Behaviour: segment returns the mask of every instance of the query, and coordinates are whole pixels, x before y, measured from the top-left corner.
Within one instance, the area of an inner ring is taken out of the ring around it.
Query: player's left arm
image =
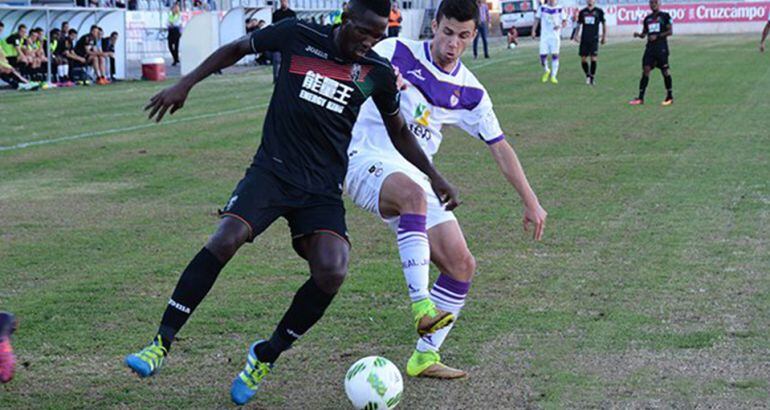
[[[525,231],[528,231],[530,223],[534,225],[533,238],[539,241],[542,237],[547,216],[547,212],[542,208],[536,195],[529,183],[522,166],[512,146],[504,139],[502,139],[488,146],[490,151],[501,172],[518,193],[524,205],[523,226]]]
[[[604,12],[602,10],[601,17],[602,31],[601,44],[605,44],[606,43],[607,31],[607,24],[604,16]]]
[[[765,51],[765,43],[769,33],[770,33],[770,19],[766,24],[763,31],[760,43],[760,51],[763,52]]]

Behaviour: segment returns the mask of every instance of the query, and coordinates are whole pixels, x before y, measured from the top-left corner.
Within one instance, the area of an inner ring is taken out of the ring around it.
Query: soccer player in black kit
[[[646,16],[643,23],[643,29],[642,33],[634,32],[634,38],[647,38],[647,42],[645,52],[643,58],[643,73],[640,81],[639,90],[639,94],[637,98],[628,102],[632,105],[640,105],[644,103],[644,96],[649,80],[649,75],[653,68],[659,68],[662,73],[667,93],[665,100],[661,103],[664,107],[673,104],[672,83],[672,79],[669,72],[669,66],[668,62],[669,50],[667,42],[667,38],[671,36],[673,32],[672,19],[668,13],[660,11],[660,0],[650,0],[649,3],[652,13]]]
[[[324,26],[287,19],[220,48],[193,71],[174,85],[153,96],[145,109],[150,110],[149,117],[160,121],[167,111],[171,114],[182,107],[191,88],[210,74],[235,63],[249,53],[276,51],[283,53],[281,69],[265,119],[261,144],[249,168],[224,208],[219,227],[183,272],[166,308],[158,331],[152,342],[140,351],[126,357],[125,364],[142,377],[150,376],[159,370],[175,336],[211,288],[221,270],[243,244],[251,241],[281,216],[288,221],[295,251],[309,263],[310,277],[299,289],[270,339],[257,341],[249,348],[246,366],[232,381],[231,398],[237,404],[245,404],[254,396],[262,380],[271,370],[276,359],[319,320],[339,289],[347,272],[349,244],[347,239],[342,195],[342,185],[348,162],[347,151],[354,122],[364,101],[371,96],[381,114],[389,136],[401,155],[430,177],[433,189],[450,210],[458,204],[457,192],[433,167],[413,136],[400,112],[396,77],[390,64],[370,49],[386,33],[390,7],[389,0],[352,0],[344,11],[341,25]]]
[[[604,11],[600,8],[595,7],[595,0],[587,0],[587,6],[581,10],[578,15],[576,31],[572,39],[576,41],[579,35],[580,39],[579,54],[581,58],[581,65],[586,77],[586,84],[590,85],[594,85],[597,65],[597,58],[600,39],[599,36],[599,24],[603,25],[602,26],[601,44],[606,44],[607,27],[604,15]]]

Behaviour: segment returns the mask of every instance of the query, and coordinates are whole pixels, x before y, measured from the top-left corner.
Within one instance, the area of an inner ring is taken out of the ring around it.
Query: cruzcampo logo
[[[420,125],[427,127],[430,125],[428,119],[430,115],[430,112],[425,104],[419,103],[415,109],[414,117],[414,121]]]

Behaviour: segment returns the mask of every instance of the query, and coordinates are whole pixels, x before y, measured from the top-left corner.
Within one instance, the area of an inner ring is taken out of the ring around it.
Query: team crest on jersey
[[[450,105],[453,107],[455,107],[459,102],[460,91],[456,89],[450,97]]]
[[[414,117],[414,121],[419,124],[425,127],[429,127],[429,122],[430,110],[428,110],[427,106],[421,103],[419,103],[415,109]]]
[[[354,81],[358,81],[361,75],[361,66],[358,64],[353,63],[351,68],[350,75],[351,80]]]

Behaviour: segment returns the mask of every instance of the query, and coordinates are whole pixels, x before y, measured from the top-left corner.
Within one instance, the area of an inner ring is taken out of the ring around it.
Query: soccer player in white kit
[[[559,57],[561,38],[561,30],[567,25],[567,15],[561,6],[557,4],[557,0],[548,0],[548,3],[540,5],[536,11],[534,25],[532,29],[532,39],[536,38],[536,31],[539,25],[541,29],[540,38],[540,60],[541,64],[544,69],[544,73],[541,78],[542,83],[547,82],[549,78],[554,85],[558,83],[557,76],[559,68]],[[547,60],[549,53],[551,56],[551,66],[549,69]]]
[[[353,137],[349,150],[349,166],[345,182],[346,191],[358,206],[379,216],[396,232],[400,256],[416,321],[420,315],[418,305],[434,305],[438,311],[449,312],[456,318],[463,306],[477,266],[454,214],[445,210],[432,190],[426,176],[401,157],[386,137],[386,131],[371,100],[362,107],[353,130]],[[382,40],[373,49],[400,71],[406,86],[401,95],[400,107],[409,126],[429,158],[436,154],[443,137],[441,131],[443,125],[455,125],[486,144],[505,177],[516,189],[524,204],[524,229],[534,223],[534,238],[541,239],[547,214],[530,186],[514,151],[505,138],[492,107],[492,103],[485,89],[459,59],[476,34],[479,13],[475,0],[442,0],[433,23],[434,40],[415,41],[402,38]],[[466,376],[465,372],[442,364],[438,352],[454,323],[441,329],[421,336],[407,366],[407,375],[448,379]],[[441,273],[429,291],[429,265],[432,260]]]

